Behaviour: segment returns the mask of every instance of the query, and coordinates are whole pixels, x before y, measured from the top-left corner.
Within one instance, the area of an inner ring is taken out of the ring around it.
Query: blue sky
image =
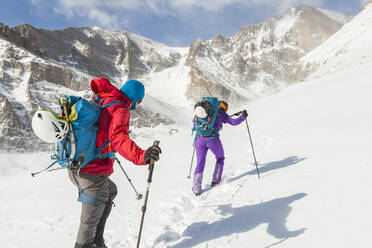
[[[357,14],[362,6],[367,0],[14,0],[10,1],[3,1],[0,10],[0,22],[13,27],[20,24],[26,23],[39,28],[56,30],[70,27],[97,26],[111,30],[127,30],[164,43],[173,46],[187,46],[196,39],[200,38],[205,40],[210,39],[219,34],[225,36],[233,36],[241,27],[251,24],[260,23],[267,18],[273,16],[280,17],[289,7],[301,4],[333,10],[352,15]]]

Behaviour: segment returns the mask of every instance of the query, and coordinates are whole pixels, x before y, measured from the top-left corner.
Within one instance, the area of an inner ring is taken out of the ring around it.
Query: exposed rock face
[[[22,147],[26,149],[25,144],[28,143],[25,139],[29,133],[30,129],[26,126],[24,122],[16,113],[16,111],[5,97],[0,95],[0,128],[1,132],[0,139],[0,150],[10,151],[14,149],[14,148],[18,148]]]
[[[130,79],[137,78],[146,73],[153,71],[158,71],[173,66],[178,63],[180,56],[175,52],[167,54],[159,54],[156,48],[164,45],[126,31],[116,32],[107,31],[97,28],[70,28],[59,31],[54,31],[38,29],[26,24],[11,28],[0,23],[0,37],[9,41],[41,58],[55,61],[63,65],[75,68],[94,77],[105,77],[111,79],[121,79],[123,75]]]
[[[153,71],[162,70],[178,63],[180,55],[171,49],[165,50],[169,53],[162,55],[156,49],[163,49],[163,45],[132,34],[128,37],[119,32],[120,38],[110,37],[105,31],[98,29],[71,29],[60,31],[39,30],[27,25],[23,25],[10,29],[2,24],[0,28],[0,87],[1,107],[0,118],[1,122],[0,129],[0,150],[10,150],[26,151],[40,150],[40,146],[48,149],[53,148],[42,142],[33,134],[30,124],[33,113],[39,108],[58,111],[57,99],[64,94],[79,95],[89,97],[89,84],[92,78],[105,76],[115,83]],[[160,113],[151,111],[144,106],[132,115],[131,125],[135,127],[153,127],[162,123],[167,125],[175,122]],[[123,44],[129,44],[130,49],[125,48]],[[78,39],[86,41],[84,46]],[[78,49],[74,47],[79,42]]]
[[[197,40],[191,45],[187,65],[191,67],[191,82],[188,87],[187,96],[195,101],[207,93],[206,88],[208,87],[212,94],[222,98],[233,104],[245,100],[249,100],[259,95],[275,91],[281,87],[281,83],[288,83],[301,80],[305,74],[296,74],[297,64],[300,58],[326,40],[333,34],[342,27],[343,23],[338,21],[318,10],[307,6],[300,6],[288,10],[280,19],[270,18],[261,24],[253,25],[242,28],[234,37],[228,38],[217,36],[213,39],[208,41]],[[345,15],[345,20],[349,19]]]

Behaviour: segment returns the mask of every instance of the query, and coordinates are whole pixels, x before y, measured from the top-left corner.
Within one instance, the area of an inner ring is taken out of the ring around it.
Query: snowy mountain
[[[191,82],[188,86],[187,96],[195,100],[202,94],[208,94],[207,87],[215,95],[220,96],[231,103],[238,103],[244,100],[251,100],[259,96],[274,92],[284,87],[289,83],[298,80],[294,72],[300,58],[325,41],[341,27],[350,17],[334,12],[316,9],[306,6],[298,6],[290,9],[278,20],[273,17],[260,24],[244,27],[234,36],[230,38],[218,36],[209,41],[198,40],[191,45],[190,51],[187,63],[191,68]],[[195,91],[201,93],[195,95]]]
[[[372,25],[372,4],[370,3],[365,6],[360,13],[347,23],[333,36],[301,59],[302,69],[305,73],[310,74],[314,77],[328,74],[340,71],[346,71],[362,64],[368,65],[372,58],[372,35],[371,31]]]
[[[127,31],[109,31],[95,27],[87,28],[71,28],[55,31],[38,29],[26,24],[12,28],[0,23],[0,121],[0,150],[33,150],[40,146],[45,147],[32,133],[29,125],[32,114],[39,108],[46,108],[57,111],[56,99],[65,93],[89,97],[89,81],[95,77],[106,77],[118,87],[128,79],[137,79],[143,81],[146,87],[147,95],[144,101],[144,106],[132,114],[131,124],[136,127],[152,128],[161,125],[168,125],[170,133],[174,128],[169,125],[189,118],[189,108],[202,96],[212,94],[229,102],[232,108],[249,100],[272,93],[287,86],[289,82],[299,81],[304,78],[296,76],[299,59],[331,36],[350,18],[340,13],[302,6],[289,9],[280,19],[270,18],[263,23],[242,28],[235,36],[229,38],[218,36],[208,41],[197,40],[188,48],[169,47],[163,44]],[[301,70],[299,75],[305,74]]]
[[[186,125],[173,135],[169,136],[165,125],[156,136],[139,135],[135,141],[144,148],[156,138],[160,140],[163,152],[160,159],[156,164],[150,191],[141,243],[141,248],[239,248],[243,247],[308,248],[318,247],[357,248],[369,247],[372,242],[370,214],[372,207],[371,159],[372,149],[372,91],[371,76],[372,61],[363,56],[370,56],[368,49],[364,54],[358,51],[371,45],[367,30],[372,30],[370,4],[335,35],[338,39],[329,39],[321,50],[315,49],[304,60],[324,63],[324,67],[333,70],[328,73],[319,68],[319,73],[278,93],[259,99],[239,108],[246,108],[249,114],[248,121],[262,179],[257,178],[249,137],[245,123],[235,127],[226,125],[220,134],[226,156],[222,184],[213,188],[209,186],[215,164],[214,155],[208,154],[203,184],[204,193],[196,198],[191,192],[192,181],[186,178],[190,167],[193,139],[190,135],[190,126]],[[0,161],[6,161],[0,168],[0,194],[0,229],[1,247],[10,248],[58,248],[73,247],[79,222],[80,204],[76,202],[77,190],[68,180],[63,170],[44,174],[36,178],[29,177],[29,172],[44,168],[49,162],[49,153],[0,153]],[[136,245],[143,201],[135,201],[135,193],[117,166],[111,179],[118,185],[118,196],[106,226],[105,239],[109,248],[130,248]],[[148,172],[147,167],[130,166],[123,158],[122,162],[133,183],[142,194],[146,190]],[[173,77],[173,71],[156,74],[160,78]],[[355,60],[347,68],[340,58]],[[346,46],[346,51],[337,56],[335,51]],[[328,60],[322,55],[330,51]]]
[[[0,63],[0,94],[1,110],[0,119],[2,120],[0,130],[0,150],[33,150],[40,146],[45,147],[33,134],[30,127],[30,119],[35,110],[40,108],[53,110],[58,112],[57,99],[64,94],[70,94],[90,97],[89,84],[92,78],[100,76],[107,76],[118,88],[126,79],[150,69],[154,71],[163,69],[175,62],[173,57],[181,57],[174,50],[156,42],[124,32],[120,32],[115,36],[101,29],[93,28],[70,29],[62,31],[55,31],[39,30],[27,25],[23,25],[13,29],[3,26],[0,37]],[[160,124],[169,124],[174,123],[176,119],[183,119],[176,108],[166,103],[148,96],[144,102],[144,106],[132,114],[132,125],[136,127],[153,127]],[[82,39],[88,39],[84,45],[76,39],[80,37]],[[128,50],[122,50],[125,39],[128,44]],[[148,104],[157,104],[157,109]],[[88,50],[95,55],[85,54]],[[140,58],[146,62],[140,63]],[[148,55],[145,61],[146,51]]]

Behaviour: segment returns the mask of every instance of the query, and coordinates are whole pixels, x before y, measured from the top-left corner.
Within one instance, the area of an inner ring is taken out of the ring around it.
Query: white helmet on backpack
[[[69,130],[69,126],[66,120],[57,117],[53,112],[45,110],[37,110],[32,119],[32,126],[33,130],[37,137],[46,142],[51,143],[56,143],[64,139],[67,134]]]
[[[195,115],[199,117],[200,118],[206,118],[208,115],[209,104],[208,101],[202,101],[204,102],[199,102],[195,104],[194,109],[194,111]]]
[[[206,110],[201,106],[197,106],[194,111],[196,116],[198,116],[200,118],[206,118],[208,116]]]

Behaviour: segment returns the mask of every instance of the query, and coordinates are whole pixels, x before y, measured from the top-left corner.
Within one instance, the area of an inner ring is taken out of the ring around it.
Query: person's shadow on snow
[[[285,225],[286,224],[286,220],[291,210],[290,204],[308,195],[304,193],[299,193],[291,196],[280,198],[258,204],[234,208],[232,208],[230,204],[218,206],[221,215],[231,215],[231,216],[209,224],[208,222],[200,222],[194,223],[187,227],[181,236],[170,233],[161,235],[155,242],[155,244],[163,241],[167,242],[171,241],[175,241],[181,238],[185,238],[182,241],[172,246],[166,246],[169,248],[189,248],[208,241],[230,235],[236,233],[243,233],[253,229],[262,224],[268,224],[267,231],[268,233],[278,239],[282,239],[283,240],[265,247],[269,247],[282,242],[288,238],[295,237],[301,234],[305,231],[305,227],[294,231],[289,231]]]
[[[306,159],[308,159],[307,158],[295,156],[291,156],[279,161],[275,161],[267,163],[260,165],[258,169],[259,169],[260,174],[266,173],[267,172],[276,170],[290,166],[298,163]],[[257,172],[256,168],[251,170],[233,178],[228,179],[227,182],[230,182],[235,181],[241,178],[249,175],[253,175],[257,174]]]

